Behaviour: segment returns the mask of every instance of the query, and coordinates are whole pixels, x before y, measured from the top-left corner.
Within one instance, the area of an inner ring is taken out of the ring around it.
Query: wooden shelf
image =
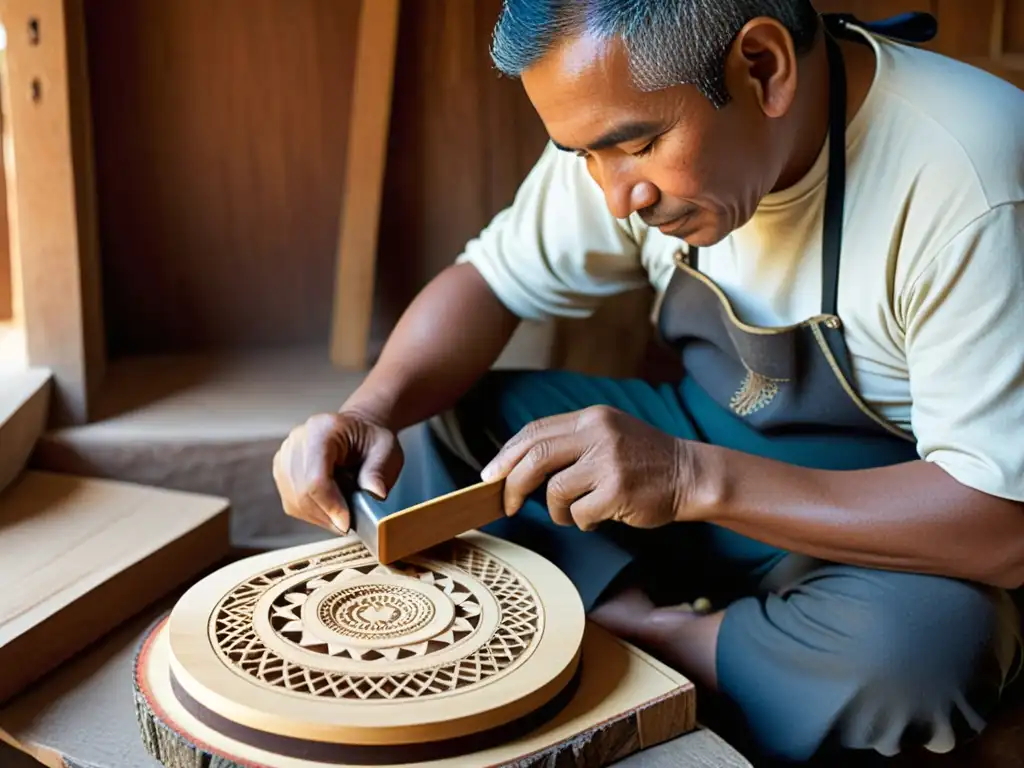
[[[271,472],[273,456],[291,429],[316,412],[335,411],[362,380],[363,374],[334,370],[324,347],[291,349],[248,355],[212,356],[176,356],[128,359],[111,363],[96,405],[97,420],[92,423],[49,431],[40,438],[31,461],[32,468],[105,478],[228,498],[232,507],[232,542],[241,547],[266,548],[322,539],[322,530],[284,516]]]
[[[227,502],[223,499],[67,475],[27,471],[0,494],[0,581],[4,586],[0,604],[0,702],[7,699],[151,603],[229,554]]]

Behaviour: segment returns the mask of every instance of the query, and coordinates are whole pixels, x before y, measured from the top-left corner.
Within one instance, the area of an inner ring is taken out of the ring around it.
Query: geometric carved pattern
[[[456,540],[422,557],[384,567],[359,543],[263,572],[231,589],[216,605],[209,624],[210,643],[224,664],[264,685],[304,697],[389,701],[442,695],[487,683],[507,673],[528,656],[542,632],[542,608],[537,595],[526,580],[488,552]]]

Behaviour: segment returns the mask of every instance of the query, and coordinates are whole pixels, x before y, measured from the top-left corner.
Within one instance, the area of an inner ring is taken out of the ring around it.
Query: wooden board
[[[50,372],[44,369],[29,369],[16,372],[5,372],[0,375],[0,493],[24,470],[32,452],[45,428],[49,410],[51,382]]]
[[[385,175],[399,16],[399,0],[363,0],[361,6],[354,81],[352,92],[346,169],[340,218],[330,356],[335,365],[360,369],[366,365],[371,326],[381,201]]]
[[[50,768],[77,766],[93,768],[159,768],[159,763],[146,753],[137,725],[131,680],[133,662],[141,640],[156,620],[172,608],[175,600],[171,597],[153,606],[44,679],[0,710],[0,740]],[[623,758],[616,764],[617,768],[749,768],[749,762],[712,732],[699,727],[688,734]],[[4,750],[0,749],[0,765],[6,765]],[[643,670],[647,661],[642,661],[634,670]]]
[[[53,419],[58,424],[86,422],[90,401],[102,379],[105,353],[99,282],[99,260],[92,169],[91,125],[81,0],[1,0],[0,19],[8,34],[2,74],[6,159],[5,168],[14,296],[15,321],[24,329],[28,361],[30,366],[50,368],[54,376]]]
[[[381,563],[387,564],[429,548],[467,532],[484,526],[504,516],[503,497],[504,481],[481,482],[443,495],[403,509],[396,509],[386,500],[380,502],[364,491],[355,489],[347,477],[339,477],[339,483],[350,510],[352,518],[352,528],[366,546]]]
[[[51,473],[27,471],[0,495],[0,614],[0,703],[122,622],[225,555],[228,550],[228,505],[223,499]]]

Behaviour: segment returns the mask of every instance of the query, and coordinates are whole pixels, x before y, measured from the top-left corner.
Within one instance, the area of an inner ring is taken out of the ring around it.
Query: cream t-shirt
[[[873,46],[877,60],[875,80],[847,132],[847,186],[838,304],[858,391],[865,403],[884,419],[914,435],[921,457],[944,468],[962,483],[997,496],[1024,501],[1024,91],[964,63],[859,30]],[[604,297],[649,283],[659,292],[665,288],[685,243],[646,226],[636,214],[625,220],[614,219],[582,159],[548,145],[507,210],[503,210],[457,259],[474,264],[500,299],[522,318],[590,315]],[[701,249],[700,268],[725,291],[743,322],[764,326],[793,324],[821,312],[821,241],[827,170],[827,145],[808,174],[796,186],[765,196],[751,220],[715,246]]]

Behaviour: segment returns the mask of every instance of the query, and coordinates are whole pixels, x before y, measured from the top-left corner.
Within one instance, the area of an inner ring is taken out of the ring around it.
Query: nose
[[[607,207],[614,217],[621,219],[628,218],[632,213],[655,205],[659,199],[659,193],[656,187],[648,181],[638,178],[632,174],[619,172],[613,167],[606,166],[601,171],[599,182],[605,194]]]

